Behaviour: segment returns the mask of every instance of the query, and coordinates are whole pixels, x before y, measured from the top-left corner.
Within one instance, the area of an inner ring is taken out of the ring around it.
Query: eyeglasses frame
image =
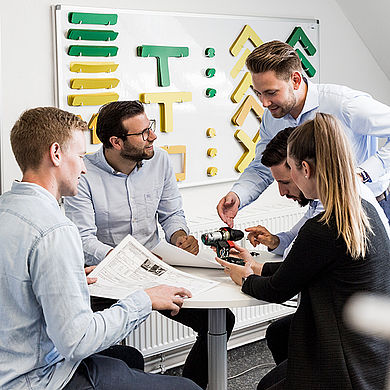
[[[145,129],[141,132],[137,133],[128,133],[123,135],[123,138],[130,136],[133,136],[142,135],[143,142],[144,141],[145,141],[149,138],[150,134],[150,130],[151,131],[155,134],[156,130],[156,120],[151,118],[149,127]],[[146,137],[145,139],[145,135],[146,133]]]

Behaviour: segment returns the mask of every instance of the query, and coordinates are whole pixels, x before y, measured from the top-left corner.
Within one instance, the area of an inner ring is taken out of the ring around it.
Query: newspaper
[[[192,267],[211,268],[224,269],[221,265],[215,261],[216,253],[209,248],[204,249],[200,249],[199,253],[196,256],[177,247],[168,243],[164,240],[162,240],[150,251],[159,256],[168,264],[174,266],[187,266]]]
[[[93,284],[89,285],[90,295],[115,299],[121,299],[138,289],[144,289],[163,284],[186,288],[191,291],[193,296],[201,293],[215,286],[220,283],[208,279],[200,278],[178,270],[170,266],[155,256],[135,239],[128,234],[122,241],[89,275],[89,277],[96,277],[98,281]]]

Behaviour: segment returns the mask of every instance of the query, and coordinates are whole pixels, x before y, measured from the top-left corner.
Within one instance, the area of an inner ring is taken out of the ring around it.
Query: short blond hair
[[[246,61],[247,67],[251,73],[255,74],[270,71],[274,71],[277,77],[284,80],[288,80],[295,71],[302,73],[302,67],[300,59],[296,51],[288,44],[280,41],[273,41],[267,42],[256,48],[252,52],[248,57]]]
[[[51,145],[56,142],[63,148],[66,148],[68,142],[73,135],[73,131],[78,130],[82,131],[87,129],[87,124],[74,114],[52,107],[38,107],[24,112],[16,122],[12,129],[10,134],[11,146],[17,162],[23,173],[29,169],[37,169],[39,166],[45,153],[49,151]]]

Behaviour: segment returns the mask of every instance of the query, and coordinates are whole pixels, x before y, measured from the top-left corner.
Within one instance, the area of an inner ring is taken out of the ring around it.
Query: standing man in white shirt
[[[352,146],[359,169],[358,173],[363,181],[373,192],[389,220],[390,218],[389,176],[390,166],[390,140],[382,148],[378,149],[378,138],[390,138],[390,107],[378,102],[366,93],[354,90],[347,87],[329,84],[314,84],[304,78],[300,59],[295,50],[287,44],[279,41],[270,41],[256,48],[248,57],[246,63],[252,75],[254,91],[265,108],[260,128],[261,139],[257,145],[255,158],[245,170],[228,194],[220,200],[217,210],[222,220],[232,227],[238,210],[254,201],[273,181],[270,171],[261,162],[261,154],[268,142],[281,130],[287,127],[295,127],[314,117],[316,112],[331,113],[340,120]]]
[[[155,134],[155,122],[146,116],[143,105],[137,101],[120,101],[107,104],[100,109],[97,124],[97,135],[104,145],[96,152],[85,156],[85,162],[88,172],[80,178],[77,196],[64,199],[66,215],[79,227],[87,266],[99,263],[129,233],[148,249],[153,249],[159,241],[157,221],[162,225],[167,241],[194,254],[198,254],[198,241],[189,232],[182,207],[182,200],[167,153],[160,148],[154,148]],[[169,311],[159,311],[165,316],[192,328],[198,336],[186,360],[182,375],[191,379],[204,389],[208,385],[208,353],[207,349],[208,309],[184,309],[177,315],[172,317]],[[115,301],[92,297],[92,310],[101,310],[115,303]],[[226,320],[227,337],[230,337],[235,321],[234,314],[227,309]]]

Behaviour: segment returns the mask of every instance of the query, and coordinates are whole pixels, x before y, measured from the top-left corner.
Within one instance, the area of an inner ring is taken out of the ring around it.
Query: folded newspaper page
[[[144,289],[163,284],[186,288],[191,291],[193,296],[201,293],[219,284],[218,282],[195,276],[189,274],[175,269],[164,262],[154,255],[136,240],[132,236],[128,235],[122,241],[89,275],[89,277],[96,277],[98,282],[89,285],[90,295],[115,299],[121,299],[138,289]]]
[[[221,265],[215,261],[216,253],[209,248],[201,249],[197,255],[194,255],[169,243],[164,240],[162,240],[150,251],[159,256],[168,264],[174,266],[185,266],[194,267],[211,268],[224,269]]]

